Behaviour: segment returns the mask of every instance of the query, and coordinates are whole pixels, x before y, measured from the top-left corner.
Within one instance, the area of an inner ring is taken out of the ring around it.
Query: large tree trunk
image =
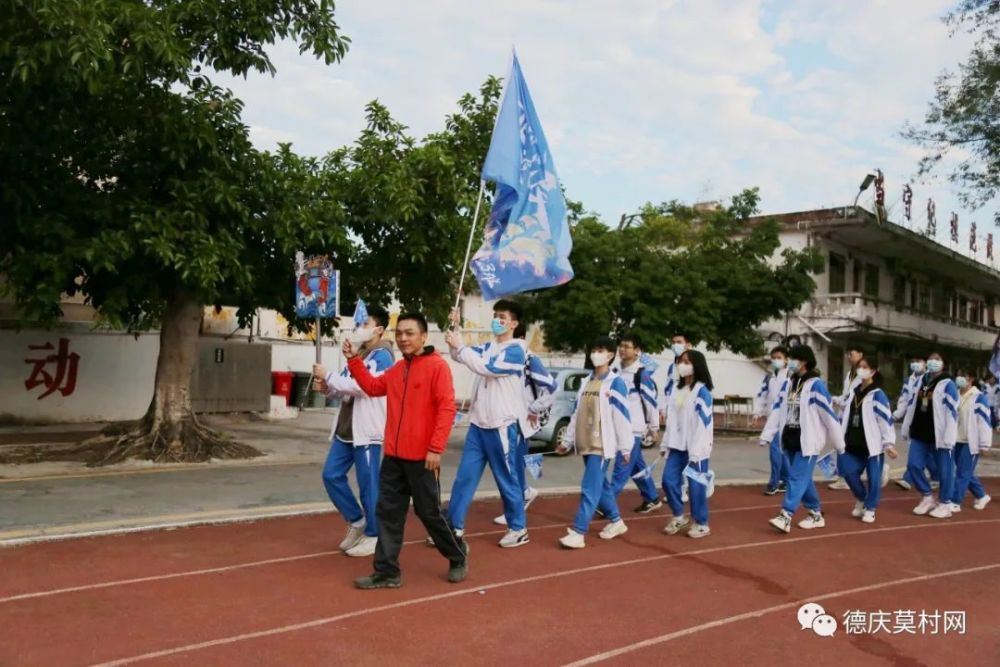
[[[247,458],[262,455],[259,451],[248,445],[235,442],[199,423],[192,409],[190,390],[202,314],[202,304],[182,294],[170,304],[164,313],[160,336],[160,346],[156,370],[154,396],[144,417],[136,422],[109,427],[103,436],[88,443],[98,449],[106,449],[105,453],[90,465],[102,465],[118,462],[128,458],[139,458],[162,462],[205,461],[212,458]]]
[[[26,463],[47,460],[77,460],[95,466],[117,463],[129,458],[138,458],[161,462],[185,462],[204,461],[214,458],[248,458],[263,455],[256,448],[235,441],[200,424],[193,412],[190,393],[192,372],[195,361],[203,306],[189,297],[180,296],[171,303],[164,313],[160,337],[160,348],[157,363],[154,395],[145,415],[139,420],[111,425],[99,436],[69,447],[23,448],[2,453],[0,463]]]

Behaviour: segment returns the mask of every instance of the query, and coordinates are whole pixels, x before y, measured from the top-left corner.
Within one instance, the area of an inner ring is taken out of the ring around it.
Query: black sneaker
[[[767,496],[771,496],[776,495],[779,491],[779,487],[775,486],[767,485],[763,493]]]
[[[778,485],[777,486],[777,492],[779,493],[783,493],[787,492],[787,483],[784,481],[779,481]]]
[[[467,577],[468,569],[468,560],[463,560],[465,561],[454,563],[456,562],[450,563],[447,579],[450,583],[460,583]]]
[[[635,513],[645,514],[657,509],[662,506],[662,500],[658,499],[651,501],[643,501],[642,504],[634,509]]]
[[[357,589],[367,590],[387,588],[398,588],[402,585],[399,577],[391,577],[377,573],[356,579],[354,583]]]

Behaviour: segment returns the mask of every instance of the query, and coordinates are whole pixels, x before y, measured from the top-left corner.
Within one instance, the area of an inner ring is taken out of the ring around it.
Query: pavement
[[[301,411],[295,419],[270,420],[248,415],[215,416],[204,418],[208,424],[262,450],[264,456],[250,460],[164,465],[137,460],[96,469],[69,462],[0,466],[0,546],[51,539],[271,517],[334,511],[320,478],[327,451],[334,410]],[[756,445],[756,438],[717,436],[711,464],[719,484],[764,484],[768,474],[767,450]],[[64,442],[96,432],[102,425],[72,425],[0,427],[0,446]],[[545,456],[542,478],[530,482],[544,493],[556,494],[577,493],[582,467],[577,457]],[[455,476],[467,427],[460,423],[454,430],[442,463],[443,489],[449,489]],[[983,459],[979,471],[982,476],[1000,476],[1000,459]],[[497,497],[496,484],[487,472],[480,485],[478,497]],[[901,448],[901,457],[891,464],[898,477],[905,463],[905,448]],[[655,450],[646,450],[647,462],[654,458]]]

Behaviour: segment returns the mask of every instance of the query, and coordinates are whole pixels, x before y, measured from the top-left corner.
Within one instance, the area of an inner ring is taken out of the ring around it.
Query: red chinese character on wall
[[[39,396],[37,400],[41,400],[58,391],[64,396],[70,396],[75,389],[76,384],[79,356],[75,353],[69,353],[69,339],[60,338],[58,352],[41,358],[25,359],[25,363],[34,365],[29,377],[25,382],[26,391],[30,391],[40,385],[44,385],[46,391]],[[50,342],[43,345],[29,345],[28,350],[50,351],[55,349]],[[55,364],[54,374],[50,374],[45,368],[50,364]]]

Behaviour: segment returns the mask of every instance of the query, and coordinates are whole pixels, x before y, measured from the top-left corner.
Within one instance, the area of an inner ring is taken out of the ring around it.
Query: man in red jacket
[[[411,498],[416,513],[442,555],[449,560],[448,582],[457,583],[466,578],[468,546],[454,531],[441,511],[439,478],[441,457],[453,426],[456,410],[452,375],[448,363],[427,344],[428,328],[426,319],[420,313],[407,313],[398,317],[394,338],[403,358],[377,378],[371,375],[349,340],[344,341],[343,350],[351,374],[366,395],[387,397],[387,412],[377,508],[378,538],[374,559],[374,574],[356,580],[355,585],[360,589],[397,588],[401,585],[398,559]]]

